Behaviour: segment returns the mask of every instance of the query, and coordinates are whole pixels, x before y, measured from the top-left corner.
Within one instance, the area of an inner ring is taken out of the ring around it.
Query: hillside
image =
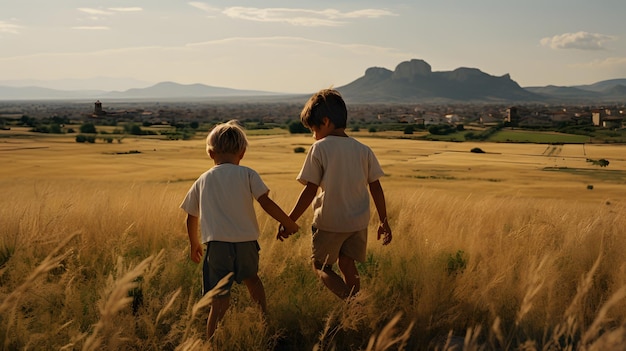
[[[477,102],[497,102],[510,101],[527,102],[544,100],[543,96],[527,91],[519,86],[508,74],[500,77],[492,76],[474,68],[459,68],[453,71],[433,72],[430,65],[422,60],[415,59],[400,63],[393,71],[383,68],[375,67],[367,69],[364,76],[338,89],[347,99],[363,103],[368,102],[448,102],[456,101]]]
[[[222,96],[226,97],[243,96],[260,96],[277,95],[276,93],[248,90],[240,90],[228,88],[210,86],[202,84],[190,84],[186,85],[173,82],[162,82],[146,88],[131,89],[121,92],[109,92],[103,96],[110,98],[148,99],[163,98],[167,99],[180,98],[192,98],[213,97]]]

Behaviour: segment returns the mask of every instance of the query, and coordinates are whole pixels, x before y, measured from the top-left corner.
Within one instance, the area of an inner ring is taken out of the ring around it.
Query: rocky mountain
[[[374,67],[366,70],[365,75],[350,83],[337,89],[349,100],[361,102],[451,102],[455,101],[476,102],[494,102],[511,101],[526,102],[542,100],[541,96],[521,88],[508,74],[500,77],[492,76],[474,68],[459,68],[453,71],[433,72],[430,65],[422,60],[415,59],[398,64],[394,71],[383,68]]]
[[[548,86],[523,88],[507,74],[502,76],[493,76],[474,68],[461,68],[451,71],[433,72],[430,65],[422,60],[415,59],[398,64],[394,71],[377,67],[368,68],[363,76],[348,84],[337,89],[349,100],[364,103],[368,102],[439,103],[453,102],[482,103],[512,102],[519,103],[584,103],[625,101],[626,97],[626,79],[616,79],[599,82],[594,84],[569,87]]]

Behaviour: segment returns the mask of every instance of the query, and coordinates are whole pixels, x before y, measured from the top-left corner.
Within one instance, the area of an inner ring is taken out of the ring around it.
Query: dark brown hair
[[[347,120],[347,110],[346,105],[340,93],[333,89],[323,89],[312,95],[303,108],[301,112],[300,117],[302,124],[309,129],[313,126],[318,127],[322,125],[324,117],[327,117],[334,124],[335,128],[346,128]]]

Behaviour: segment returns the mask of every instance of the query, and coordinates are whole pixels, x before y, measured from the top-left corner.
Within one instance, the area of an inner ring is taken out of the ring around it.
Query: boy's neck
[[[214,154],[213,156],[214,164],[217,165],[226,164],[230,164],[239,165],[241,158],[239,155],[231,154]]]
[[[345,132],[345,128],[335,128],[326,135],[329,136],[333,136],[344,137],[348,137],[348,136]]]

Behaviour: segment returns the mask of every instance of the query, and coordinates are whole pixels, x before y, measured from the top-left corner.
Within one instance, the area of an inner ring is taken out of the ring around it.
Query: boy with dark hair
[[[393,238],[388,222],[384,193],[379,180],[384,174],[372,150],[367,146],[348,136],[345,132],[347,120],[347,110],[344,100],[336,90],[324,89],[312,95],[302,110],[300,117],[303,124],[312,131],[316,141],[308,153],[297,180],[305,186],[289,216],[295,221],[300,217],[309,205],[313,202],[313,223],[312,254],[313,266],[323,282],[334,294],[343,299],[351,297],[360,290],[360,280],[355,261],[364,261],[366,257],[367,231],[370,217],[369,206],[369,196],[371,195],[379,216],[378,239],[383,239],[383,245],[389,244]],[[343,279],[332,269],[337,260]],[[283,238],[289,235],[279,233]],[[322,191],[317,195],[318,187]]]
[[[234,281],[245,284],[252,298],[260,307],[263,313],[266,314],[266,298],[263,285],[258,275],[259,247],[257,240],[260,234],[252,199],[256,199],[264,210],[285,228],[285,233],[292,234],[299,229],[296,223],[273,201],[268,196],[269,190],[256,171],[239,164],[245,153],[248,143],[245,133],[235,120],[217,126],[207,135],[206,148],[208,155],[214,160],[214,166],[200,176],[191,187],[180,207],[187,212],[187,230],[190,243],[190,259],[197,263],[203,260],[203,289],[204,295],[216,286],[221,279],[232,273],[230,279],[222,292],[214,297],[207,321],[207,335],[209,339],[214,335],[218,322],[222,319],[230,304],[230,289]],[[203,244],[206,244],[206,252],[203,257]],[[202,240],[198,236],[199,228]]]

